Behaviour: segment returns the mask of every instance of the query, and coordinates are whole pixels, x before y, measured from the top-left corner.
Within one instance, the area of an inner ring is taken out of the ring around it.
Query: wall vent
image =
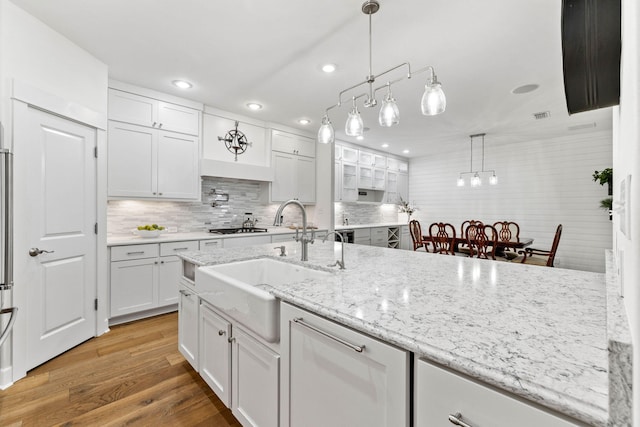
[[[546,118],[550,117],[550,112],[548,111],[544,111],[546,112],[541,112],[535,113],[533,114],[536,120],[546,119]]]

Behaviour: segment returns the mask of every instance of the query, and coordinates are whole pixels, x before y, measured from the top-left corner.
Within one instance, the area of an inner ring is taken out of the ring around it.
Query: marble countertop
[[[295,233],[295,230],[285,226],[281,227],[270,226],[266,227],[268,232],[244,233],[224,234],[210,233],[206,231],[179,233],[166,233],[154,238],[145,238],[132,234],[107,235],[107,246],[132,245],[137,244],[160,243],[180,241],[199,240],[238,238],[254,236],[259,236]],[[321,232],[326,229],[320,229]]]
[[[415,353],[417,357],[426,358],[537,403],[596,426],[607,425],[608,399],[606,295],[604,274],[458,257],[357,245],[345,245],[345,271],[325,267],[340,256],[340,243],[316,241],[309,249],[309,267],[333,271],[331,280],[286,284],[270,287],[270,292],[279,298]],[[200,266],[277,255],[270,244],[237,249],[224,249],[206,253],[197,251],[181,252],[180,256]],[[299,244],[288,241],[286,262],[300,263]]]

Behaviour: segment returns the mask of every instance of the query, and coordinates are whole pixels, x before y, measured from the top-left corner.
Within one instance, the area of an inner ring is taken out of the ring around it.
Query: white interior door
[[[96,160],[93,155],[96,144],[96,130],[72,121],[25,106],[15,110],[14,158],[15,188],[24,194],[16,194],[16,214],[24,216],[14,224],[16,239],[26,239],[16,246],[15,262],[21,278],[15,285],[26,287],[26,370],[33,368],[95,335],[96,327],[94,303],[96,296],[96,235],[93,227],[96,222]]]

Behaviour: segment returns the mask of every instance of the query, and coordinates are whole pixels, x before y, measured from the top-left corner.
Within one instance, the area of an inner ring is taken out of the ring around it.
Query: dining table
[[[498,241],[497,244],[496,253],[502,252],[506,249],[522,249],[529,246],[533,243],[534,239],[527,237],[521,237],[516,240],[504,241]],[[458,252],[458,248],[460,244],[467,244],[468,240],[463,237],[455,237],[454,242],[454,252]],[[428,235],[423,235],[423,241],[431,242],[431,237]]]

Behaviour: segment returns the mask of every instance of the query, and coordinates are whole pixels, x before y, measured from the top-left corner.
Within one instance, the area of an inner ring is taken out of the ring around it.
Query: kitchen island
[[[339,257],[340,246],[337,242],[317,243],[309,246],[309,262],[300,262],[298,243],[286,243],[288,254],[285,261],[333,272],[328,278],[265,288],[277,298],[413,353],[416,358],[430,361],[533,403],[595,426],[607,426],[609,400],[605,278],[603,274],[404,251],[357,245],[345,245],[345,271],[327,267]],[[260,245],[240,249],[179,253],[183,259],[199,266],[217,264],[268,256],[278,258],[272,245]]]

